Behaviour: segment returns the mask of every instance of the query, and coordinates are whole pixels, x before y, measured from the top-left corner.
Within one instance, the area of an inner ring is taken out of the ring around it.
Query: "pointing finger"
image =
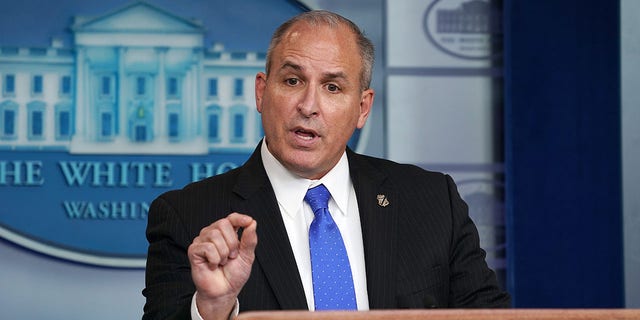
[[[227,218],[231,224],[234,228],[241,228],[248,227],[254,219],[250,216],[234,212],[227,216]]]

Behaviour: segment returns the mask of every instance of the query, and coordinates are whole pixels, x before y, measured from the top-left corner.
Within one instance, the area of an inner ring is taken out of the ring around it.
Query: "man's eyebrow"
[[[296,71],[300,71],[303,70],[302,66],[299,65],[288,61],[285,61],[280,68],[280,70],[288,69],[292,69]]]
[[[336,79],[342,79],[346,81],[348,81],[349,80],[347,76],[344,72],[340,71],[336,72],[327,72],[323,73],[323,78],[331,80]]]
[[[334,72],[326,72],[322,73],[323,79],[330,80],[340,79],[344,81],[349,82],[349,78],[345,72],[341,71],[338,71]],[[300,71],[304,71],[304,67],[290,61],[285,61],[280,68],[279,71],[290,69],[300,72]]]

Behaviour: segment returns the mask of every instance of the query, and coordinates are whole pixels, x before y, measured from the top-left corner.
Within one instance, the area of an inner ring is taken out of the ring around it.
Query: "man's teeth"
[[[296,133],[299,137],[300,137],[304,139],[309,140],[313,139],[315,136],[313,133],[301,130],[296,131]]]

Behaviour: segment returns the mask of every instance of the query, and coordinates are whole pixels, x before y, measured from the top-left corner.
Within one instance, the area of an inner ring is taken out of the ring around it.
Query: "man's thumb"
[[[243,229],[240,240],[240,255],[246,258],[250,258],[252,262],[253,261],[255,249],[257,245],[258,241],[257,230],[257,221],[253,220],[249,225]]]

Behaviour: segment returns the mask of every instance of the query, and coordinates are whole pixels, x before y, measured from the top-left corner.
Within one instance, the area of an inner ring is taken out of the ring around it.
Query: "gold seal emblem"
[[[389,202],[385,195],[381,194],[377,195],[377,201],[379,206],[384,207],[388,206],[389,204]]]

